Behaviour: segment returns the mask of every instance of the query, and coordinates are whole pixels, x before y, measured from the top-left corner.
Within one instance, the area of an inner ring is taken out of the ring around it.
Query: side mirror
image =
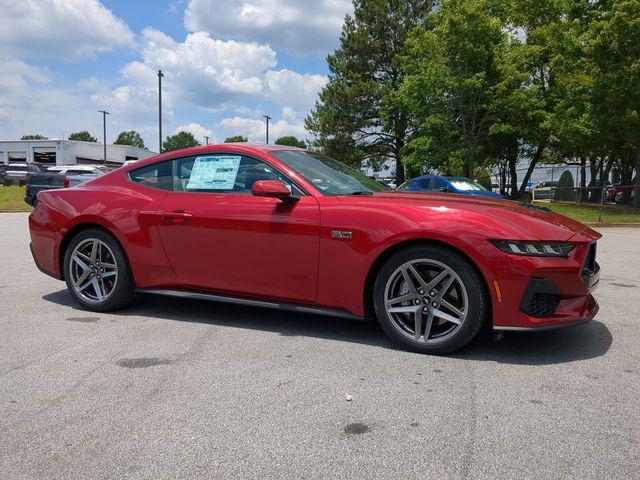
[[[277,180],[259,180],[254,183],[251,190],[252,195],[266,197],[273,197],[278,198],[285,202],[294,202],[299,200],[299,198],[292,195],[289,189],[281,182]]]

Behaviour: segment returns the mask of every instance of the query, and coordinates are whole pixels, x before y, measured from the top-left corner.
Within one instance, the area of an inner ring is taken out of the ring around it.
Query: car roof
[[[232,142],[216,145],[209,145],[204,147],[215,147],[219,148],[223,146],[228,145],[240,146],[249,148],[264,152],[278,151],[285,150],[295,150],[306,151],[302,148],[284,145],[268,144],[259,143],[239,142]]]
[[[228,151],[247,154],[256,153],[267,154],[276,151],[299,151],[304,152],[309,150],[291,146],[243,142],[229,142],[231,143],[212,144],[170,151],[150,157],[136,161],[134,164],[123,166],[126,171],[134,170],[161,161],[169,160],[183,157],[218,152]]]
[[[434,175],[426,175],[414,178],[411,181],[423,180],[428,179],[438,178],[439,179],[449,179],[453,177],[450,177],[438,175],[432,174]]]
[[[92,170],[98,167],[94,166],[86,165],[63,165],[61,166],[52,166],[47,168],[50,170],[54,170],[73,169],[83,169]]]

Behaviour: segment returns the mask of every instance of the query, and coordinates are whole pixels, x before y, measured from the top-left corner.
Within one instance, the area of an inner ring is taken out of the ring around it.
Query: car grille
[[[526,288],[520,303],[520,309],[525,313],[534,317],[542,317],[554,314],[559,304],[562,299],[562,295],[560,290],[552,280],[547,278],[532,278]]]
[[[529,314],[535,317],[540,317],[554,314],[562,298],[562,296],[558,294],[548,293],[541,293],[537,292],[532,297],[529,307]]]

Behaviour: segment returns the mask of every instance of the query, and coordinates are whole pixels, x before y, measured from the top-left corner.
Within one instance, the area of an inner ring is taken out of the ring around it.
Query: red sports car
[[[223,144],[170,152],[135,163],[73,188],[39,192],[37,206],[29,218],[32,253],[40,270],[66,282],[70,293],[86,310],[107,311],[121,308],[133,300],[135,290],[358,318],[376,318],[386,333],[405,348],[426,353],[452,352],[468,343],[486,323],[497,330],[538,330],[581,323],[592,319],[599,308],[591,293],[600,278],[595,256],[598,233],[564,216],[515,202],[446,194],[389,191],[358,171],[321,154],[300,149],[267,145]]]

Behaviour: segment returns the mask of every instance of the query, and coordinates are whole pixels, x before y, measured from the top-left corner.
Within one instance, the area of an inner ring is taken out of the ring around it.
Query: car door
[[[222,153],[183,158],[172,161],[172,188],[158,209],[159,232],[168,258],[180,282],[186,286],[226,293],[283,299],[291,301],[315,302],[318,263],[320,218],[318,202],[313,196],[305,194],[271,165],[252,157],[236,154]],[[251,188],[257,180],[279,179],[301,196],[298,202],[284,202],[280,199],[252,195]]]

